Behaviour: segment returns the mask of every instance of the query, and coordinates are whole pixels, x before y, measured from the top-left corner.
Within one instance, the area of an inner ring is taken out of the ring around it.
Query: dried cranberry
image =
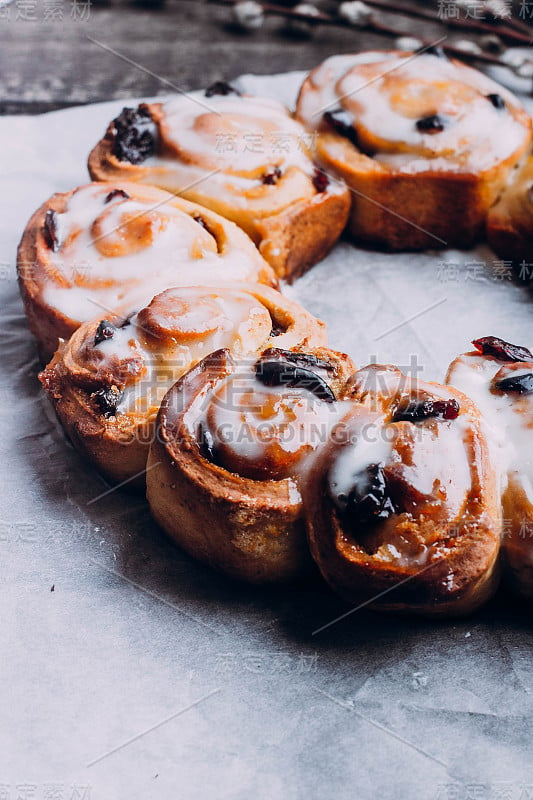
[[[506,105],[504,100],[500,94],[496,93],[491,93],[485,96],[497,110],[501,110],[505,109]]]
[[[114,120],[115,134],[112,146],[112,152],[119,160],[128,162],[132,164],[139,164],[155,153],[157,136],[158,132],[156,123],[152,119],[149,109],[142,103],[137,109],[129,108],[124,108],[121,114]]]
[[[315,188],[318,193],[322,193],[326,191],[329,185],[329,179],[325,171],[318,167],[316,167],[313,174],[312,181]]]
[[[105,340],[111,339],[114,335],[117,329],[109,320],[105,319],[99,323],[95,333],[94,346],[96,346]]]
[[[205,96],[209,98],[218,95],[226,96],[230,94],[234,94],[241,97],[241,93],[237,89],[227,82],[223,81],[216,81],[209,86],[209,87],[205,89]]]
[[[407,421],[413,423],[430,418],[441,418],[447,420],[452,420],[458,417],[460,410],[459,402],[456,399],[452,398],[447,400],[436,400],[428,399],[420,401],[415,400],[407,402],[399,406],[392,418],[392,422]]]
[[[282,386],[305,389],[313,394],[319,399],[329,403],[335,402],[336,398],[330,387],[320,375],[308,368],[300,366],[288,360],[277,357],[269,358],[267,352],[256,364],[255,369],[258,380],[266,386]]]
[[[273,166],[268,168],[264,173],[262,177],[262,183],[268,185],[273,185],[277,184],[282,175],[281,169],[277,166]]]
[[[356,481],[348,496],[340,495],[335,495],[331,498],[340,512],[343,520],[351,526],[357,528],[361,525],[376,523],[387,519],[396,511],[388,490],[383,464],[371,464],[355,477]]]
[[[423,133],[434,134],[442,132],[445,127],[445,122],[443,118],[437,114],[418,119],[416,125],[418,131]]]
[[[48,209],[45,216],[43,231],[44,236],[47,246],[56,253],[60,248],[60,244],[58,236],[57,213],[54,209]]]
[[[496,382],[496,388],[505,393],[509,393],[528,394],[533,393],[533,373],[525,373],[520,375],[508,377],[500,380]]]
[[[130,198],[130,196],[125,190],[116,188],[109,192],[104,201],[106,204],[110,202],[115,198],[120,197],[126,200]]]
[[[117,408],[124,393],[115,385],[109,387],[105,387],[94,393],[92,396],[95,400],[100,410],[106,418],[116,415]]]
[[[527,348],[509,343],[497,337],[489,336],[473,340],[472,343],[481,354],[492,356],[501,361],[522,362],[526,362],[533,361],[533,355]]]
[[[354,126],[354,120],[350,113],[340,107],[332,111],[328,111],[323,114],[323,120],[338,134],[346,138],[355,146],[359,146],[357,133]]]

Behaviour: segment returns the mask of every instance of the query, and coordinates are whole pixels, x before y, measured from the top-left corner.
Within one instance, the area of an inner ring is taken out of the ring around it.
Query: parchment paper
[[[298,798],[454,800],[506,797],[519,800],[533,797],[531,609],[503,594],[480,613],[463,621],[440,623],[388,618],[360,610],[314,636],[312,632],[349,610],[325,588],[315,584],[283,589],[250,589],[223,579],[184,556],[151,522],[144,499],[109,489],[67,444],[45,404],[36,379],[37,361],[15,282],[15,249],[28,216],[51,194],[87,181],[86,155],[124,103],[119,101],[32,117],[0,118],[0,291],[2,301],[0,383],[0,451],[3,468],[0,495],[1,622],[0,627],[0,798],[79,800],[214,798],[292,800]],[[287,292],[328,323],[331,346],[348,351],[360,366],[374,359],[410,366],[414,357],[425,378],[442,379],[448,361],[475,337],[491,333],[519,343],[533,343],[533,305],[528,289],[515,285],[487,247],[472,251],[393,255],[362,251],[345,242]],[[244,87],[292,101],[300,76],[244,77]]]

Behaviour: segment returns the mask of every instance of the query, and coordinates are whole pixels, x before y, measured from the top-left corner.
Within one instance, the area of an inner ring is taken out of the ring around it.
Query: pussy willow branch
[[[366,5],[377,8],[391,14],[397,14],[422,19],[476,33],[485,34],[489,33],[496,34],[508,43],[517,43],[531,44],[533,40],[533,31],[524,23],[508,19],[494,19],[490,21],[471,18],[445,18],[434,11],[410,6],[398,5],[392,6],[385,0],[364,0]]]
[[[520,21],[495,19],[488,21],[473,19],[442,18],[437,12],[408,5],[397,4],[393,6],[386,0],[365,0],[365,4],[390,14],[417,18],[443,25],[481,34],[496,34],[508,44],[523,45],[530,45],[533,41],[533,32],[527,24]],[[347,20],[318,10],[316,14],[311,15],[283,6],[263,1],[261,5],[266,15],[280,16],[290,19],[344,27],[352,27]],[[236,0],[207,0],[211,3],[231,6],[235,5]],[[371,30],[371,26],[379,26],[385,24],[374,19],[366,28]],[[397,30],[394,35],[401,35]],[[384,32],[389,29],[386,25]]]
[[[326,25],[345,27],[355,29],[346,20],[320,11],[312,16],[287,7],[269,3],[261,3],[262,9],[266,15],[274,16]],[[468,62],[476,62],[505,67],[513,72],[516,68],[495,56],[487,53],[470,53],[452,44],[443,43],[441,46],[445,53]],[[371,18],[367,24],[357,25],[357,29],[397,38],[403,34],[398,29],[378,20]],[[235,6],[235,0],[206,0],[213,5]],[[495,26],[489,25],[490,31],[500,33],[501,29]],[[421,39],[422,46],[431,46],[431,41]],[[445,24],[438,16],[430,19]],[[368,5],[378,5],[377,0],[373,0]],[[520,34],[518,41],[523,43],[523,38]],[[380,3],[380,7],[385,7],[387,3]],[[511,32],[512,37],[518,35]],[[403,13],[397,8],[398,13]],[[469,26],[472,30],[475,26]]]

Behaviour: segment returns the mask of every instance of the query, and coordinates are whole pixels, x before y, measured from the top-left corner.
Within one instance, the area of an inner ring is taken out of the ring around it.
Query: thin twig
[[[311,16],[287,7],[269,3],[261,3],[264,14],[327,25],[346,27],[352,27],[345,19],[321,12]],[[476,62],[504,67],[513,70],[512,66],[495,56],[485,52],[473,53],[464,50],[452,44],[443,44],[442,48],[446,54],[460,59],[469,63]],[[367,0],[367,4],[385,9],[394,13],[406,13],[436,22],[443,25],[450,21],[441,20],[438,16],[431,12],[410,7],[409,11],[403,6],[396,9],[390,8],[384,0]],[[358,26],[358,29],[386,36],[397,38],[403,34],[398,29],[372,17],[367,24]],[[235,5],[235,0],[207,0],[211,4],[230,6]],[[497,31],[499,36],[501,28],[484,22],[482,29],[484,33],[488,29],[493,33]],[[518,37],[514,40],[522,42],[526,39],[530,42],[532,38],[510,32],[509,36]],[[468,28],[473,30],[474,26],[470,22],[480,24],[475,20],[464,21],[468,23]],[[421,40],[423,47],[431,43],[427,40]]]
[[[479,34],[496,34],[508,44],[531,44],[533,40],[533,33],[526,24],[518,21],[494,19],[490,21],[462,18],[449,18],[443,19],[437,12],[412,6],[405,6],[401,5],[391,6],[387,0],[364,0],[367,5],[388,13],[417,18],[438,24],[456,28]],[[318,10],[312,15],[272,3],[266,2],[261,4],[265,14],[273,16],[281,16],[288,19],[345,27],[351,27],[348,21],[340,17]],[[383,23],[374,19],[370,24],[364,27],[368,29],[376,28],[379,33],[379,28],[383,25],[386,31],[391,30]],[[230,6],[234,6],[237,0],[208,0],[209,3]],[[397,30],[395,35],[400,35]]]

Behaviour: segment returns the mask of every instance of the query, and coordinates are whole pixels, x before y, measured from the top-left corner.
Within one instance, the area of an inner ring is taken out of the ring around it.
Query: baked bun
[[[316,156],[328,172],[342,177],[352,191],[353,201],[349,229],[354,238],[393,250],[471,246],[483,232],[487,211],[499,195],[509,173],[527,149],[531,136],[531,118],[512,94],[481,73],[457,61],[431,53],[376,51],[330,57],[310,73],[300,90],[296,116],[310,130],[317,131]]]
[[[307,547],[298,477],[306,462],[338,418],[339,406],[335,401],[353,367],[348,357],[323,348],[305,348],[305,352],[268,350],[254,363],[237,363],[224,349],[206,358],[171,388],[162,403],[147,468],[147,496],[154,518],[181,547],[196,558],[233,577],[256,583],[293,580],[309,572],[312,564]]]
[[[40,379],[66,432],[76,447],[113,483],[130,481],[137,486],[143,486],[146,461],[159,405],[169,387],[182,375],[210,352],[225,346],[240,359],[254,356],[269,346],[319,346],[326,342],[325,326],[301,307],[272,288],[257,284],[229,283],[219,287],[179,287],[163,291],[133,317],[124,317],[116,314],[85,323],[59,348],[50,364],[40,375]]]
[[[501,530],[501,513],[496,475],[490,461],[488,445],[482,428],[480,416],[472,401],[453,388],[409,379],[394,367],[373,365],[355,373],[346,396],[350,399],[348,410],[311,468],[302,490],[311,552],[328,584],[351,603],[370,605],[376,609],[415,612],[426,615],[467,613],[481,605],[495,590]]]
[[[100,315],[117,311],[125,316],[143,307],[159,292],[171,286],[239,280],[276,284],[276,276],[249,239],[238,227],[210,211],[155,188],[121,182],[87,184],[65,194],[56,194],[36,211],[27,225],[18,250],[19,284],[31,330],[37,339],[42,357],[46,361],[52,356],[60,339],[68,339],[81,323]]]
[[[291,116],[286,108],[275,100],[241,95],[227,85],[225,92],[218,85],[203,92],[177,96],[162,104],[142,104],[136,109],[126,108],[109,126],[106,134],[90,154],[88,165],[91,176],[99,180],[128,180],[155,185],[208,207],[239,225],[254,241],[262,254],[281,278],[291,281],[324,256],[339,237],[347,221],[351,199],[345,187],[318,170],[310,157],[304,129]]]
[[[446,379],[470,396],[483,414],[492,445],[494,463],[500,474],[503,511],[503,542],[502,551],[505,577],[514,590],[529,598],[533,598],[533,355],[529,349],[508,343],[491,335],[474,341],[477,350],[459,356],[450,366]]]
[[[531,268],[533,261],[533,157],[530,153],[511,174],[502,195],[489,211],[487,219],[487,237],[490,245],[500,258],[513,264],[520,277],[528,279],[532,277]],[[526,268],[525,276],[519,272],[522,267]]]

